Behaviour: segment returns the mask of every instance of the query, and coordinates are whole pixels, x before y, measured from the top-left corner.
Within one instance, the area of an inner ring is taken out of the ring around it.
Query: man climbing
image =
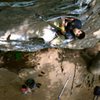
[[[71,38],[69,37],[73,38],[77,37],[79,39],[83,39],[85,37],[85,33],[81,30],[82,26],[82,24],[80,20],[79,19],[71,18],[62,18],[62,25],[61,26],[62,32],[66,37],[67,38]]]
[[[59,35],[60,32],[60,37],[57,38],[51,41],[51,44],[55,44],[55,41],[57,41],[57,39],[61,41],[61,40],[64,42],[62,43],[67,43],[72,41],[77,38],[79,39],[83,39],[85,36],[85,32],[84,32],[81,30],[82,24],[80,20],[75,18],[71,18],[70,17],[68,18],[61,18],[61,21],[63,22],[59,23],[60,24],[56,26],[58,27],[62,30],[58,30],[55,32]],[[63,41],[61,38],[63,37]]]

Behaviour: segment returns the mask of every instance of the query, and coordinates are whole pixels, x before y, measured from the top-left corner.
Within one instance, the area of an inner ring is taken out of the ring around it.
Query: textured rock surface
[[[34,37],[38,38],[42,36],[43,34],[43,29],[47,27],[45,26],[48,26],[48,24],[40,20],[34,16],[33,17],[35,9],[37,9],[37,12],[42,12],[45,17],[46,12],[45,14],[44,9],[46,8],[41,9],[39,8],[43,7],[42,3],[40,7],[35,7],[17,8],[12,8],[6,7],[2,9],[1,7],[0,18],[1,22],[0,23],[0,49],[6,51],[11,51],[15,50],[24,51],[36,51],[44,48],[48,48],[52,46],[48,45],[45,45],[43,41],[39,43],[38,41],[41,39],[34,40],[34,38],[31,42],[29,39],[31,36],[31,38]],[[88,11],[88,13],[84,14],[84,16],[88,16],[87,20],[83,27],[83,29],[86,33],[86,38],[80,41],[78,40],[72,42],[67,45],[62,46],[62,48],[80,49],[88,48],[93,47],[97,44],[100,39],[100,9],[99,4],[100,2],[97,0],[97,2],[95,6]],[[17,42],[15,41],[9,41],[12,40],[17,40]],[[60,47],[59,45],[58,48]],[[49,10],[49,7],[48,8]]]

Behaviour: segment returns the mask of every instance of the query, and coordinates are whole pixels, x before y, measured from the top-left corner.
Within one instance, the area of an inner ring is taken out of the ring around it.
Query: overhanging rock
[[[94,47],[100,40],[100,7],[98,6],[99,4],[95,6],[89,13],[91,12],[90,16],[88,16],[88,20],[87,18],[85,25],[84,23],[83,29],[86,33],[86,35],[85,39],[81,40],[76,40],[68,44],[64,45],[52,46],[48,44],[45,43],[41,37],[43,34],[43,27],[44,29],[47,25],[48,24],[35,18],[33,18],[33,14],[34,14],[32,7],[31,9],[20,10],[19,8],[9,9],[5,10],[0,13],[0,21],[1,19],[0,26],[0,50],[7,51],[27,51],[31,52],[39,50],[46,48],[61,48],[78,49],[82,49]],[[86,15],[89,15],[87,12]],[[33,39],[28,39],[31,38],[32,38],[33,36]]]

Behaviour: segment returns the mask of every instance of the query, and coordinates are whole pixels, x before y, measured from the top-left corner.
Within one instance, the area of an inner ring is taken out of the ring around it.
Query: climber
[[[49,42],[54,45],[58,43],[56,42],[60,42],[57,44],[62,44],[62,43],[66,44],[76,39],[76,38],[81,39],[83,39],[85,36],[85,31],[84,33],[81,29],[82,25],[82,22],[78,19],[69,17],[63,18],[65,17],[61,17],[61,22],[55,23],[54,24],[61,29],[59,30],[56,29],[56,35],[57,33],[56,37],[58,34],[58,37],[57,38],[53,38],[52,41]]]
[[[62,33],[66,36],[65,37],[69,39],[72,38],[74,39],[76,37],[79,39],[83,39],[85,36],[85,32],[84,32],[81,30],[82,24],[80,20],[75,18],[61,18],[62,20],[61,29]]]
[[[50,24],[52,23],[48,24],[52,27],[48,27],[43,30],[44,35],[42,37],[46,43],[50,43],[50,45],[53,45],[51,46],[61,44],[66,44],[76,39],[76,38],[81,39],[83,39],[85,36],[85,31],[84,33],[81,29],[82,25],[82,23],[79,19],[68,17],[61,17],[59,22],[59,19],[57,23],[55,20],[54,25]]]
[[[78,19],[69,17],[63,18],[65,17],[61,17],[61,23],[59,23],[59,27],[61,28],[61,32],[60,32],[63,36],[64,34],[65,40],[64,39],[63,43],[65,43],[65,44],[74,40],[77,38],[79,39],[83,39],[85,36],[85,32],[84,32],[81,30],[82,26],[82,22]]]

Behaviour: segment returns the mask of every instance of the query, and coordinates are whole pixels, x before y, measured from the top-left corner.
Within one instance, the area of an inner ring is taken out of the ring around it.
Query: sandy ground
[[[0,56],[0,67],[1,65],[0,72],[0,100],[58,100],[58,96],[59,96],[65,84],[66,83],[67,83],[65,88],[61,96],[60,95],[60,100],[92,100],[93,98],[93,89],[96,85],[100,85],[100,77],[95,75],[95,76],[88,72],[87,69],[87,65],[92,57],[97,54],[98,49],[95,49],[98,47],[91,49],[80,51],[75,50],[59,49],[48,49],[32,53],[22,53],[19,59],[14,56],[17,53],[9,52],[5,53],[5,56],[1,51]],[[36,88],[32,93],[25,95],[24,95],[20,92],[20,88],[24,81],[29,78],[31,78],[35,79],[36,82],[41,83],[41,87],[40,88]],[[89,53],[88,58],[87,56],[83,57],[84,53],[86,56],[87,52]],[[96,52],[91,51],[94,49],[95,51]]]

